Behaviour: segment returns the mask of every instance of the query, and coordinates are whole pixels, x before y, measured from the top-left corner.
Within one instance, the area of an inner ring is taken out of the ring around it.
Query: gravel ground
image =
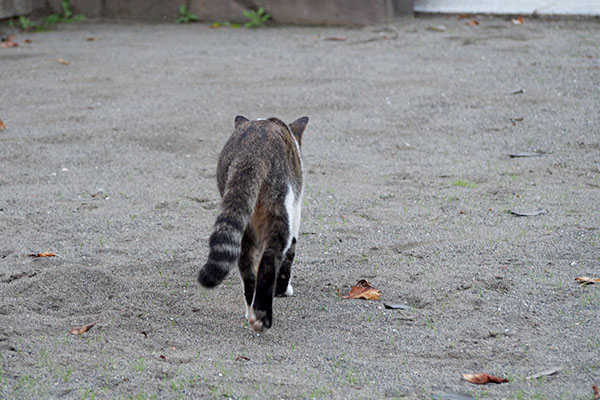
[[[0,117],[7,127],[0,134],[0,398],[348,398],[451,398],[450,391],[483,399],[593,399],[592,385],[600,385],[600,285],[579,286],[576,276],[600,277],[600,24],[593,20],[527,20],[519,26],[507,18],[479,17],[477,26],[455,17],[401,19],[393,25],[360,29],[320,28],[211,29],[206,25],[81,23],[38,34],[15,34],[18,48],[0,48]],[[207,240],[220,203],[215,180],[216,159],[239,113],[249,118],[276,116],[290,122],[305,115],[310,117],[303,147],[306,186],[301,230],[293,273],[295,297],[275,299],[273,328],[260,336],[248,329],[237,271],[215,290],[200,289],[195,276],[207,257]],[[338,296],[364,277],[383,293],[380,301],[346,300]],[[466,382],[460,374],[478,372],[507,377],[510,383],[480,386]],[[81,335],[69,335],[70,328],[97,321],[95,327]],[[554,366],[562,371],[536,380],[526,377]],[[509,212],[540,209],[548,211],[538,216],[518,217]],[[539,151],[538,157],[510,158],[511,153]],[[406,310],[385,310],[383,302],[408,305]],[[28,255],[48,251],[56,257],[35,258]]]

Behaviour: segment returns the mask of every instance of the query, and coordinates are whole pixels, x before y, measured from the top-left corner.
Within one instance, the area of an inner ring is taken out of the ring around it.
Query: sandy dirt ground
[[[600,385],[600,285],[579,286],[576,276],[600,277],[600,23],[592,20],[547,21],[529,20],[518,26],[508,18],[479,17],[477,26],[455,17],[402,19],[393,25],[358,29],[318,28],[212,29],[207,25],[81,23],[38,34],[15,34],[19,48],[0,48],[0,118],[7,127],[0,131],[0,399],[242,398],[392,398],[593,399],[592,385]],[[306,185],[301,230],[293,272],[294,297],[275,299],[273,328],[261,336],[248,329],[237,270],[218,288],[206,291],[196,283],[197,272],[206,259],[208,236],[220,205],[215,179],[216,159],[239,113],[249,118],[276,116],[290,122],[306,114],[310,119],[303,146]],[[367,279],[382,292],[381,301],[341,299],[359,279]],[[460,374],[484,372],[509,379],[508,383],[479,386],[465,381]],[[80,336],[68,333],[71,328],[97,321],[95,327]],[[547,211],[539,216],[517,217],[511,211],[529,212],[540,208]],[[557,366],[559,373],[535,379],[529,376]],[[539,152],[537,157],[508,157],[518,152]],[[403,304],[407,309],[387,310],[384,303]],[[56,257],[35,258],[28,255],[48,251]]]

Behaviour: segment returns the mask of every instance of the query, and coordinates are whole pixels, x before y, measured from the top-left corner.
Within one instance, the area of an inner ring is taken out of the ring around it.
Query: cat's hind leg
[[[275,293],[276,296],[292,296],[294,292],[291,283],[291,270],[293,262],[295,256],[296,238],[293,238],[290,246],[286,253],[281,264],[277,278]]]
[[[258,251],[256,241],[256,236],[249,226],[245,231],[242,239],[241,250],[241,254],[239,259],[238,266],[242,283],[244,295],[246,310],[245,318],[247,319],[253,314],[252,305],[256,284],[256,261]]]
[[[265,250],[261,259],[256,279],[256,285],[254,298],[252,304],[254,315],[250,314],[249,323],[254,330],[258,332],[264,331],[272,326],[272,307],[275,287],[280,267],[282,262],[284,249],[289,243],[289,230],[287,220],[287,216],[285,215],[271,215],[270,219],[268,237]]]

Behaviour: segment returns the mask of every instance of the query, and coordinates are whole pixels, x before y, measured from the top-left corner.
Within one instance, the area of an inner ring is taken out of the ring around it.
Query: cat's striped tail
[[[209,288],[219,285],[237,263],[241,253],[241,244],[244,233],[255,207],[262,180],[257,178],[259,174],[251,167],[244,170],[239,170],[228,180],[223,198],[221,212],[217,218],[209,242],[210,249],[207,262],[199,272],[198,281],[202,286]]]

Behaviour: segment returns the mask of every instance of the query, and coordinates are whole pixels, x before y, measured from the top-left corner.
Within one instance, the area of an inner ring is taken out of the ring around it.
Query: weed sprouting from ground
[[[475,188],[477,187],[476,183],[466,180],[459,179],[452,182],[452,186],[470,188]]]
[[[179,16],[176,20],[175,22],[178,23],[185,23],[196,22],[199,20],[198,16],[194,14],[189,10],[185,4],[184,4],[179,7]]]
[[[265,12],[264,8],[260,7],[257,11],[251,10],[244,10],[243,15],[249,20],[244,26],[251,29],[256,28],[264,27],[266,23],[271,17],[270,13]]]
[[[39,24],[28,17],[21,15],[17,20],[18,27],[25,32],[42,32],[50,29],[60,23],[66,23],[79,22],[85,20],[85,16],[81,14],[73,14],[71,7],[70,0],[61,0],[61,14],[52,14],[48,16]],[[14,24],[12,20],[10,24]]]

